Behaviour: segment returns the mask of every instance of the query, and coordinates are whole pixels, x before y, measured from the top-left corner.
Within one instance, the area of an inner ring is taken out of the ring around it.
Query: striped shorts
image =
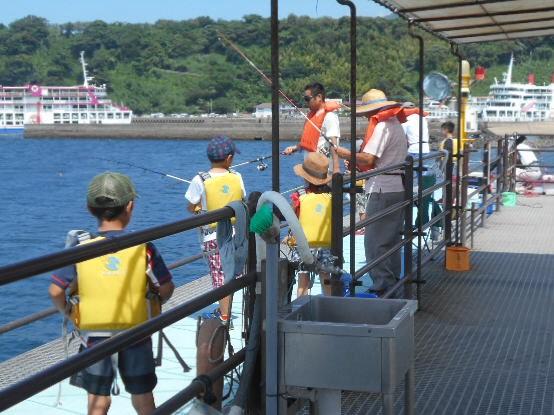
[[[219,252],[214,252],[214,253],[206,255],[212,279],[212,284],[213,288],[218,288],[224,284],[224,275],[221,262],[221,258]],[[203,242],[204,252],[208,252],[210,251],[217,250],[217,240],[212,240]]]

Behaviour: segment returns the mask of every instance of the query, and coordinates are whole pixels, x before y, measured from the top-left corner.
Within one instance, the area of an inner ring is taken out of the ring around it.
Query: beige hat
[[[395,106],[400,105],[394,101],[389,101],[383,91],[376,89],[371,89],[362,96],[362,103],[356,106],[356,114],[360,115],[387,107]]]
[[[303,163],[294,166],[294,170],[295,174],[303,178],[310,183],[316,185],[321,185],[329,183],[332,179],[332,176],[328,174],[329,162],[328,158],[318,152],[309,152]]]

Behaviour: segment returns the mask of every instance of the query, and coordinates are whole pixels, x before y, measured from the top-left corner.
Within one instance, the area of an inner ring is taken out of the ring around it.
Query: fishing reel
[[[257,166],[256,167],[258,171],[265,171],[268,167],[268,166],[265,162],[261,161],[257,164]]]

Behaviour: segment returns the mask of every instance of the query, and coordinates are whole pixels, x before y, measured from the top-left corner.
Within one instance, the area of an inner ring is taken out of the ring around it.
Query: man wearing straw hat
[[[365,136],[356,156],[358,170],[363,171],[403,163],[407,156],[408,142],[402,126],[406,119],[402,106],[397,102],[388,100],[383,91],[372,89],[363,95],[361,104],[356,106],[356,115],[367,117],[369,122]],[[367,263],[371,262],[400,242],[403,222],[403,209],[400,209],[365,227],[364,243]],[[404,188],[401,171],[395,171],[366,180],[365,192],[368,196],[366,211],[367,218],[404,200]],[[398,281],[401,269],[401,258],[399,249],[377,265],[369,272],[373,281],[372,291],[382,294]],[[351,152],[339,146],[337,153],[340,158],[349,160]]]

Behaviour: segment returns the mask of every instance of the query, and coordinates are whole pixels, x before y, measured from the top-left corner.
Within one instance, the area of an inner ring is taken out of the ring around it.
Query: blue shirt
[[[159,252],[152,242],[148,242],[146,245],[147,262],[155,277],[156,281],[151,281],[154,285],[158,284],[160,285],[172,281],[172,276]],[[63,289],[65,289],[73,282],[77,275],[76,267],[74,264],[59,269],[52,274],[51,278],[51,282]],[[116,231],[98,232],[96,235],[107,237],[120,236],[127,232],[123,230]],[[75,243],[67,248],[78,245],[76,240]]]

